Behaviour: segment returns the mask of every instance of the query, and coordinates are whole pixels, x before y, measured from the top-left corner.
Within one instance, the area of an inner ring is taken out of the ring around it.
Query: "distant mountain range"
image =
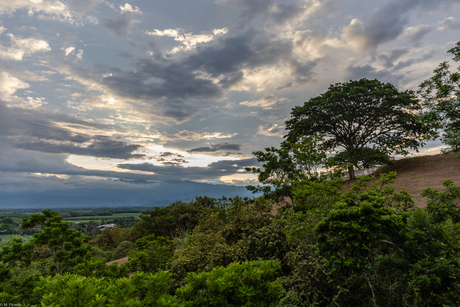
[[[83,188],[63,190],[48,190],[38,193],[29,193],[11,194],[0,192],[0,209],[42,209],[65,208],[90,208],[113,207],[159,207],[166,206],[176,201],[190,201],[197,196],[207,196],[217,198],[224,197],[245,196],[250,197],[254,195],[241,186],[209,184],[190,181],[168,181],[154,185],[142,186],[134,188],[118,189],[99,189]]]

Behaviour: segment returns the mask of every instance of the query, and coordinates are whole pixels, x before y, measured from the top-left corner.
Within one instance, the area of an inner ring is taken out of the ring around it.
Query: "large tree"
[[[393,85],[375,80],[361,79],[361,80],[331,85],[326,92],[305,102],[303,106],[294,107],[291,113],[292,118],[286,122],[286,129],[289,130],[286,142],[293,142],[301,136],[319,136],[325,140],[319,145],[322,150],[339,152],[344,150],[348,152],[349,172],[349,179],[355,179],[354,170],[352,164],[356,155],[365,147],[375,148],[385,153],[409,154],[407,149],[417,149],[424,144],[423,140],[428,128],[423,123],[419,114],[421,106],[412,91],[399,92]]]
[[[430,122],[438,128],[443,130],[442,140],[449,147],[443,150],[445,153],[454,152],[460,152],[460,65],[455,72],[451,70],[451,65],[446,61],[439,64],[438,68],[434,70],[434,75],[430,78],[424,81],[420,86],[419,94],[424,98],[424,103],[428,110],[425,115]],[[447,51],[454,56],[453,60],[457,62],[460,61],[460,41],[458,41],[455,47]],[[437,137],[440,135],[434,135]]]

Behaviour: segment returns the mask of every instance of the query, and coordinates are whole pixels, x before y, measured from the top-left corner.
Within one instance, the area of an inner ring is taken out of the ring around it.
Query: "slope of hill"
[[[388,165],[380,168],[371,175],[377,176],[382,173],[396,172],[398,176],[394,183],[391,185],[397,191],[405,189],[413,196],[417,206],[425,206],[426,199],[421,196],[421,193],[424,188],[430,187],[437,190],[444,190],[442,184],[445,179],[451,179],[457,186],[460,185],[460,160],[456,158],[455,154],[446,155],[438,154],[432,155],[409,158],[395,161],[395,165],[391,166]],[[345,190],[350,186],[350,182],[345,182]]]

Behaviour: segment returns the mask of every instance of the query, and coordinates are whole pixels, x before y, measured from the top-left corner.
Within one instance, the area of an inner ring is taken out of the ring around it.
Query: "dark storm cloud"
[[[211,144],[210,146],[206,147],[201,147],[188,150],[188,152],[192,153],[201,152],[209,152],[226,151],[231,150],[236,151],[240,150],[241,146],[240,144],[239,144],[220,143],[222,144]]]
[[[169,152],[161,152],[159,156],[160,157],[169,157],[173,156],[174,157],[183,158],[184,156],[180,154]]]
[[[61,154],[73,154],[126,159],[133,158],[137,158],[143,156],[132,152],[140,149],[141,145],[129,144],[124,142],[112,140],[108,137],[99,135],[93,136],[87,134],[75,132],[58,126],[52,119],[60,122],[96,128],[103,130],[111,127],[84,121],[68,115],[60,114],[48,114],[33,110],[27,110],[19,108],[12,108],[6,107],[4,102],[0,101],[0,136],[15,137],[18,139],[18,143],[14,146],[17,149],[32,150],[46,153]]]
[[[409,41],[414,44],[419,44],[422,38],[427,34],[433,30],[434,30],[434,27],[429,25],[422,25],[417,27],[408,29],[409,31],[406,32]]]
[[[303,13],[308,7],[308,6],[313,4],[313,1],[308,1],[290,0],[279,3],[281,1],[269,0],[227,0],[218,2],[235,8],[239,11],[239,20],[240,27],[244,27],[259,19],[265,22],[265,25],[282,24],[290,20]]]
[[[167,100],[163,100],[161,104],[162,104],[162,110],[160,114],[165,117],[174,119],[177,121],[183,121],[188,119],[199,112],[199,109],[190,104],[185,101],[178,99],[171,99]]]
[[[217,179],[223,176],[231,175],[237,173],[246,167],[256,166],[258,163],[256,159],[252,158],[251,159],[237,160],[231,161],[227,160],[211,163],[206,167],[184,167],[176,165],[164,166],[159,166],[148,163],[136,164],[119,164],[118,168],[141,171],[153,173],[152,178],[160,178],[163,180],[173,180],[179,178],[182,180],[192,180],[213,179]]]
[[[389,51],[391,52],[379,54],[377,58],[382,61],[385,67],[388,68],[394,66],[395,61],[396,61],[402,56],[408,53],[410,49],[406,48],[396,48]]]
[[[219,41],[221,43],[211,46],[197,48],[197,53],[189,57],[183,61],[183,65],[193,70],[203,70],[215,77],[230,74],[234,74],[239,72],[244,68],[256,68],[266,66],[275,65],[290,59],[293,47],[292,42],[279,39],[273,39],[264,33],[251,30],[237,36],[224,38]]]
[[[242,81],[244,77],[244,75],[240,70],[239,72],[235,72],[235,73],[223,78],[219,81],[219,85],[220,83],[224,89],[228,89]]]
[[[68,141],[78,143],[88,142],[92,138],[85,134],[73,132],[63,128],[59,127],[52,122],[46,119],[45,115],[32,110],[26,110],[19,108],[12,108],[6,107],[4,102],[0,101],[0,135],[9,136],[20,136],[35,137],[41,139],[60,141]]]
[[[420,9],[424,10],[435,9],[439,6],[439,0],[401,0],[394,1],[382,6],[371,14],[360,21],[356,20],[346,27],[343,36],[348,41],[354,43],[358,50],[365,51],[376,48],[380,44],[394,40],[404,32],[405,28],[409,21],[408,12],[415,9]],[[445,2],[454,3],[453,0]],[[423,31],[418,34],[423,35]]]
[[[140,60],[135,63],[136,71],[130,71],[119,74],[115,72],[110,76],[101,79],[100,83],[105,86],[118,95],[128,98],[142,99],[147,100],[156,100],[164,98],[175,99],[195,98],[200,99],[208,99],[220,97],[222,93],[219,87],[210,80],[200,78],[195,75],[192,70],[188,70],[183,65],[161,57],[160,61],[148,60]]]
[[[99,136],[88,145],[86,146],[77,146],[73,144],[58,144],[40,141],[36,142],[24,143],[17,144],[14,148],[20,149],[38,151],[46,153],[59,154],[70,154],[101,157],[124,159],[139,158],[145,156],[142,154],[133,154],[133,152],[140,149],[142,145],[129,144],[122,142],[112,140],[106,137]]]
[[[194,101],[220,99],[224,94],[224,89],[228,89],[244,81],[243,69],[249,71],[260,68],[271,67],[286,65],[293,76],[291,85],[297,85],[312,79],[317,61],[301,62],[293,59],[293,41],[273,37],[262,31],[248,30],[232,36],[219,38],[215,42],[201,45],[193,51],[178,58],[159,54],[151,59],[141,59],[133,62],[134,70],[124,71],[101,66],[91,72],[80,68],[73,68],[79,77],[98,83],[113,93],[126,99],[139,100],[150,105],[146,111],[144,103],[143,110],[163,117],[174,119],[179,122],[186,121],[201,111]],[[208,74],[219,81],[201,77]]]
[[[126,14],[122,14],[124,15],[120,15],[115,18],[107,19],[104,20],[104,26],[117,37],[124,37],[128,36],[131,32],[131,30],[136,23],[138,23],[139,22],[135,19]]]
[[[400,74],[396,74],[389,70],[378,70],[374,67],[368,64],[364,65],[355,65],[357,66],[350,65],[346,68],[348,79],[355,80],[363,78],[372,79],[377,79],[383,82],[387,82],[392,84],[398,87],[399,83],[404,77],[404,76]]]
[[[349,79],[359,79],[363,78],[374,79],[378,79],[382,81],[391,83],[397,86],[403,79],[407,79],[409,76],[403,73],[403,69],[419,63],[422,63],[434,57],[435,51],[430,51],[419,57],[412,57],[402,60],[399,59],[407,53],[406,49],[395,49],[390,52],[373,57],[373,62],[380,59],[383,63],[386,69],[377,69],[372,64],[367,64],[359,65],[351,64],[346,67],[347,77]]]

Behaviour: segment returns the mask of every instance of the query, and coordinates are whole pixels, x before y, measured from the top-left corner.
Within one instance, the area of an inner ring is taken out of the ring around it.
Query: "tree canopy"
[[[301,136],[318,136],[325,139],[320,145],[320,149],[338,152],[345,150],[348,152],[348,162],[353,163],[355,155],[364,147],[376,148],[387,154],[394,152],[400,154],[408,154],[407,149],[417,149],[424,145],[423,141],[428,129],[423,123],[420,116],[421,106],[412,91],[398,91],[391,83],[383,83],[377,80],[364,79],[331,85],[326,92],[305,102],[303,106],[294,107],[291,113],[292,118],[286,121],[286,129],[290,131],[286,136],[286,142],[294,142]],[[353,167],[349,166],[348,170],[351,179],[355,178]]]
[[[424,81],[419,87],[419,92],[424,100],[424,103],[428,110],[425,114],[431,125],[444,131],[442,139],[449,147],[443,151],[446,153],[460,151],[460,65],[455,73],[451,71],[451,65],[446,61],[439,64],[438,68],[434,70],[434,75],[430,78]],[[457,62],[460,61],[460,41],[458,41],[455,47],[447,51],[454,56],[453,60]],[[435,137],[439,136],[437,133]]]

